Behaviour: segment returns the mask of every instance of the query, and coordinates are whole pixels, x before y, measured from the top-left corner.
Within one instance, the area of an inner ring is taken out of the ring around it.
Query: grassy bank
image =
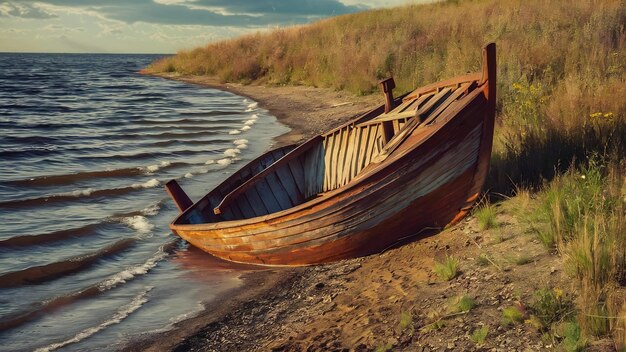
[[[497,126],[490,174],[487,187],[493,193],[526,195],[531,208],[522,215],[535,225],[537,235],[547,248],[564,257],[564,264],[572,276],[577,299],[563,312],[558,294],[547,291],[538,295],[537,326],[557,337],[565,349],[576,350],[586,345],[587,339],[612,336],[617,345],[625,349],[626,309],[624,305],[626,229],[625,219],[626,113],[626,3],[620,0],[551,2],[535,0],[484,0],[480,1],[453,1],[370,11],[323,20],[310,25],[251,35],[186,51],[153,63],[147,71],[214,76],[223,81],[246,83],[306,85],[344,90],[361,95],[377,92],[376,81],[393,73],[399,92],[480,68],[480,50],[488,41],[498,44],[498,77]],[[485,228],[492,227],[493,208],[486,206],[481,214]]]

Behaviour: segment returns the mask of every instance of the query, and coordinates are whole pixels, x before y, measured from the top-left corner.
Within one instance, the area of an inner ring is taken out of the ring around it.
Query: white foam
[[[160,181],[157,179],[152,179],[143,183],[139,183],[133,184],[130,186],[136,189],[143,188],[152,188],[157,186],[160,185]]]
[[[121,222],[131,228],[142,234],[149,233],[155,226],[148,221],[146,217],[139,215],[127,217],[121,219]]]
[[[224,156],[229,157],[234,157],[241,152],[241,150],[236,148],[230,148],[232,149],[228,149],[224,152]]]
[[[160,205],[159,203],[155,203],[155,204],[149,206],[141,211],[142,214],[146,216],[153,216],[157,214],[160,209]]]
[[[151,165],[144,168],[148,173],[152,173],[158,171],[160,169],[159,165]]]
[[[111,325],[117,324],[137,310],[148,301],[147,294],[154,288],[150,286],[133,298],[131,302],[123,306],[108,319],[96,326],[90,327],[81,331],[73,337],[64,341],[58,343],[54,343],[36,350],[36,352],[45,352],[52,351],[70,344],[78,342],[88,338]]]
[[[248,145],[246,144],[240,144],[236,146],[236,148],[241,150],[242,149],[247,149],[248,147]]]
[[[210,165],[215,163],[215,160],[211,159],[207,160],[205,163],[206,165]]]
[[[148,173],[153,173],[164,167],[170,166],[171,164],[171,162],[167,161],[162,161],[160,164],[150,165],[142,169],[144,170]]]
[[[221,159],[217,161],[217,164],[222,165],[228,165],[232,163],[232,160],[228,158],[223,158],[225,159]]]
[[[71,192],[70,195],[77,197],[84,196],[88,196],[95,191],[94,190],[93,188],[88,188],[86,189],[80,190],[76,190]]]
[[[247,107],[251,109],[257,108],[258,106],[258,102],[254,102],[250,104]]]
[[[244,98],[243,101],[243,103],[247,103],[249,100],[246,98]]]
[[[251,129],[251,127],[249,126],[245,126],[240,129],[242,131],[246,131]]]
[[[191,173],[187,173],[183,176],[186,178],[190,178],[193,177],[193,174]]]
[[[228,134],[232,135],[236,135],[242,133],[238,130],[232,130],[228,132],[230,133]]]
[[[238,145],[243,144],[247,144],[249,141],[246,139],[238,139],[234,141],[233,140],[233,144]]]
[[[253,114],[250,118],[256,120],[258,119],[258,115],[257,114]]]
[[[256,123],[256,120],[255,119],[251,119],[246,121],[245,120],[244,125],[248,126],[252,125]]]
[[[162,246],[155,254],[142,264],[136,266],[130,267],[120,272],[113,275],[107,279],[99,283],[98,287],[100,291],[105,291],[134,278],[134,277],[148,273],[150,270],[156,266],[158,262],[165,258],[168,254],[163,250]]]
[[[247,112],[251,112],[254,110],[252,108],[248,108],[244,111]]]

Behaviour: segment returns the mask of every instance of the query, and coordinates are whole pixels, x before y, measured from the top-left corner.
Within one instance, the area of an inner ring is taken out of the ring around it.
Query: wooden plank
[[[328,143],[325,149],[325,178],[324,182],[323,191],[330,189],[331,177],[330,177],[332,170],[332,158],[334,145],[336,141],[336,132],[331,135],[327,136]]]
[[[341,182],[343,178],[343,174],[345,167],[349,139],[350,131],[349,127],[343,131],[341,148],[338,153],[337,170],[335,180],[335,188],[341,187]]]
[[[346,153],[345,158],[343,164],[344,164],[340,186],[345,185],[351,178],[351,168],[353,161],[354,148],[356,131],[355,129],[350,129],[347,143],[346,148]]]
[[[331,153],[330,162],[327,166],[329,167],[329,180],[328,187],[325,187],[324,191],[328,191],[334,189],[334,184],[335,176],[337,168],[337,162],[341,141],[342,130],[340,130],[335,134]]]
[[[296,205],[301,204],[304,200],[303,194],[298,187],[294,178],[290,170],[289,164],[277,169],[276,173],[278,180],[282,185],[291,201],[292,205]]]
[[[470,87],[471,83],[467,83],[457,88],[452,94],[451,93],[448,97],[440,106],[436,108],[424,122],[424,125],[430,124],[435,119],[444,111],[454,102],[465,93],[466,90]]]
[[[268,210],[270,214],[282,210],[281,206],[276,198],[273,193],[265,177],[257,182],[254,186],[258,193],[263,203]]]
[[[305,194],[305,184],[304,169],[300,160],[302,156],[298,158],[295,158],[288,163],[288,167],[300,194],[303,195]]]
[[[244,218],[251,218],[256,216],[256,214],[253,209],[248,199],[245,194],[243,194],[237,199],[237,203],[243,214]]]
[[[446,96],[450,93],[451,89],[447,87],[445,88],[444,88],[426,103],[417,111],[416,115],[421,118],[425,115],[429,113],[432,108]]]
[[[256,189],[257,188],[249,188],[244,194],[245,198],[247,199],[251,206],[256,216],[260,216],[269,214],[270,212],[262,201]]]
[[[394,135],[398,132],[400,127],[399,126],[399,121],[397,120],[393,120],[393,133]]]
[[[379,136],[379,125],[373,125],[372,128],[372,133],[370,138],[368,141],[368,147],[366,151],[365,162],[363,167],[365,168],[370,162],[373,156],[374,152],[374,148],[376,141]]]
[[[296,204],[292,203],[292,202],[288,192],[280,181],[275,171],[266,175],[265,179],[273,194],[280,206],[281,210],[287,209],[292,207]],[[287,167],[284,164],[282,168]]]
[[[287,164],[293,159],[298,157],[313,147],[322,142],[322,136],[316,136],[290,152],[272,164],[272,166],[265,169],[254,176],[225,196],[219,205],[214,210],[214,214],[219,214],[221,208],[229,204],[237,198],[240,194],[244,193],[246,189],[253,187],[258,182],[262,182],[267,174],[273,172],[277,168]]]
[[[351,162],[351,172],[350,170],[351,179],[355,177],[358,173],[359,169],[360,153],[362,142],[364,128],[358,126],[355,131],[355,138],[353,148],[354,146],[353,154]]]
[[[359,150],[359,154],[357,162],[357,175],[363,168],[366,153],[369,136],[371,132],[371,126],[365,126],[367,127],[362,127],[362,132]]]
[[[307,154],[307,158],[305,164],[307,167],[306,179],[305,183],[306,187],[306,191],[304,196],[306,199],[323,191],[326,174],[324,160],[326,154],[320,143],[319,147],[313,149]]]

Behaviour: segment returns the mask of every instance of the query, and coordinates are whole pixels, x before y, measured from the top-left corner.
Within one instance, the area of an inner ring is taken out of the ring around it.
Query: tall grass
[[[593,158],[579,171],[571,171],[554,179],[539,196],[542,204],[534,211],[539,214],[533,219],[543,219],[546,225],[545,229],[541,230],[542,238],[547,238],[564,257],[567,270],[575,280],[578,297],[576,304],[578,312],[578,322],[585,335],[598,337],[613,334],[618,342],[623,336],[624,319],[622,305],[626,298],[626,193],[623,188],[626,181],[623,164],[614,164]]]

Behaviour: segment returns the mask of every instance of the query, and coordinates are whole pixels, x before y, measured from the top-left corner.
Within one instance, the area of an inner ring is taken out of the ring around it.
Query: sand
[[[545,250],[528,229],[511,215],[518,205],[500,202],[498,218],[499,228],[480,232],[475,219],[469,218],[437,235],[425,238],[387,252],[325,265],[297,268],[275,269],[244,274],[244,285],[207,303],[205,310],[195,317],[178,323],[168,332],[138,338],[127,346],[125,350],[176,351],[361,351],[378,350],[411,351],[481,350],[508,351],[514,350],[527,351],[542,350],[549,347],[549,343],[541,341],[541,333],[528,324],[502,325],[502,309],[513,306],[522,308],[532,300],[534,290],[544,287],[567,288],[566,277],[561,271],[561,259]],[[379,96],[356,97],[347,93],[308,87],[269,87],[249,85],[223,84],[205,77],[170,77],[174,79],[230,91],[257,101],[293,130],[277,139],[280,144],[299,142],[363,113],[383,101]],[[433,264],[449,255],[458,259],[460,272],[452,281],[442,281],[433,272]],[[477,305],[469,312],[454,313],[455,299],[464,295],[472,298]],[[485,325],[489,327],[489,334],[483,347],[470,338],[473,331]],[[480,255],[487,255],[494,264],[476,260]],[[435,329],[432,322],[441,322]]]

